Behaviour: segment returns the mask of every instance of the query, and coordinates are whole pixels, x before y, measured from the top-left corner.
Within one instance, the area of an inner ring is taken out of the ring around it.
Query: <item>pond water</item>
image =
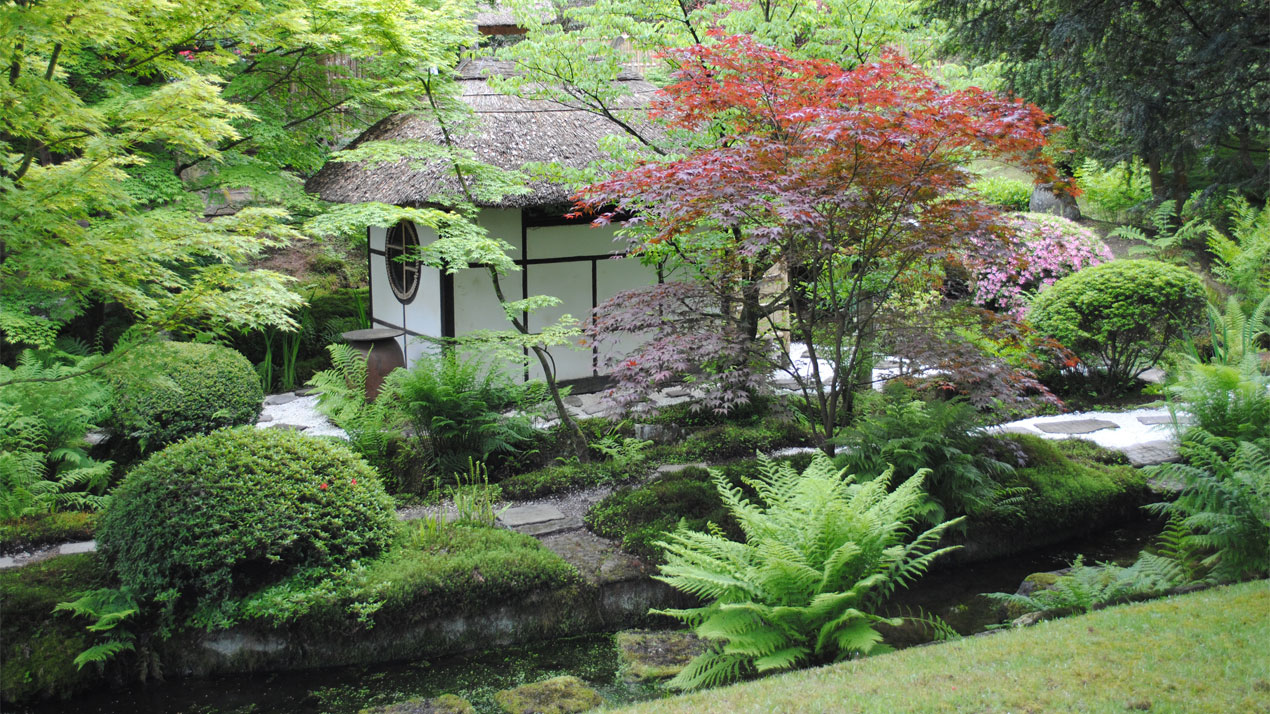
[[[612,704],[664,696],[656,686],[624,682],[619,667],[619,657],[611,635],[597,634],[555,641],[522,648],[505,648],[476,654],[402,663],[150,683],[14,711],[26,714],[49,714],[73,711],[79,714],[354,714],[365,707],[389,704],[413,697],[432,697],[451,692],[471,701],[479,712],[499,712],[492,695],[500,690],[568,673],[586,680]],[[976,596],[984,592],[1013,591],[1028,574],[1065,567],[1080,553],[1088,563],[1112,560],[1127,565],[1159,532],[1162,524],[1146,519],[1096,535],[1010,558],[934,571],[894,599],[891,614],[921,610],[938,615],[963,634],[978,632],[997,621],[997,615]]]

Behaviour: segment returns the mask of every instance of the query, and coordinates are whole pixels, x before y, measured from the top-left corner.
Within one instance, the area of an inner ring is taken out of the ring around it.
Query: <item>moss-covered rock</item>
[[[671,678],[676,675],[695,657],[705,651],[706,643],[690,631],[676,630],[661,631],[631,630],[617,633],[615,637],[627,678],[635,681]]]
[[[467,700],[452,694],[444,694],[439,697],[427,699],[423,698],[416,698],[385,706],[362,709],[358,714],[475,714],[475,709]]]
[[[589,687],[579,678],[571,676],[562,676],[498,692],[494,696],[496,703],[508,714],[572,714],[586,711],[601,705],[604,701],[595,690]]]

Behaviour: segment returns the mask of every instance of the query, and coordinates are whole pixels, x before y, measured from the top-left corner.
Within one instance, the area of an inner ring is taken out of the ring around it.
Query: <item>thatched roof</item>
[[[458,145],[474,151],[481,161],[500,168],[517,171],[530,162],[555,162],[577,169],[603,157],[596,145],[602,137],[622,132],[613,122],[594,113],[549,101],[524,99],[495,92],[486,81],[489,76],[514,71],[510,63],[472,59],[458,69],[463,101],[473,109],[479,123],[476,131],[457,138]],[[434,194],[458,194],[458,184],[448,166],[439,161],[421,167],[418,161],[403,160],[367,168],[357,163],[328,162],[305,186],[328,201],[348,203],[374,201],[399,205],[422,205],[430,203]],[[350,147],[369,141],[398,139],[440,141],[440,129],[423,114],[392,116],[374,125],[353,142]],[[535,180],[529,185],[530,193],[508,197],[494,205],[501,207],[528,207],[564,204],[575,187]],[[645,107],[656,88],[633,74],[618,78],[629,94],[621,109]]]

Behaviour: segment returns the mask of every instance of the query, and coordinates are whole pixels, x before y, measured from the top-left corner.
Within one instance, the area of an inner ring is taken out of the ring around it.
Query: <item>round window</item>
[[[420,277],[419,242],[415,225],[408,221],[403,221],[388,231],[385,249],[389,286],[400,302],[407,302],[413,299],[418,289]]]

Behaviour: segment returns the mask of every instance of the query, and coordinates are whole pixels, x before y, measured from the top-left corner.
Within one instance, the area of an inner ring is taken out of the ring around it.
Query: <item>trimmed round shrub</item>
[[[1206,295],[1201,279],[1188,269],[1150,260],[1121,260],[1090,267],[1060,280],[1034,300],[1028,318],[1037,330],[1058,340],[1082,358],[1092,376],[1101,376],[1104,394],[1129,385],[1135,377],[1157,362],[1168,348],[1184,335],[1194,332],[1205,317]]]
[[[142,450],[158,448],[188,436],[221,428],[255,423],[262,408],[263,392],[259,378],[249,361],[235,350],[220,345],[173,342],[158,342],[137,347],[105,372],[115,392],[110,425],[114,430],[141,445]]]
[[[285,430],[242,427],[192,437],[158,452],[132,470],[117,490],[97,529],[98,546],[126,588],[146,598],[189,597],[206,605],[243,595],[304,568],[338,568],[386,549],[395,532],[395,509],[374,471],[345,445]]]

